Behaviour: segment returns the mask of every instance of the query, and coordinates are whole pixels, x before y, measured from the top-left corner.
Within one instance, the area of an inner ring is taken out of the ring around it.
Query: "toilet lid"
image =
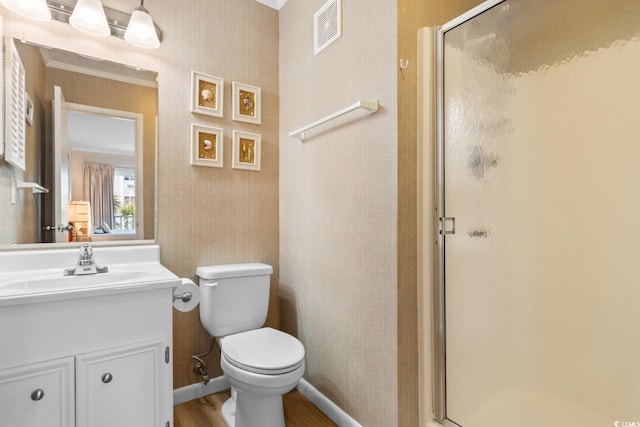
[[[302,364],[305,353],[304,346],[295,337],[274,329],[268,327],[226,336],[220,339],[223,355],[229,363],[237,367],[251,372],[274,375],[292,371]]]

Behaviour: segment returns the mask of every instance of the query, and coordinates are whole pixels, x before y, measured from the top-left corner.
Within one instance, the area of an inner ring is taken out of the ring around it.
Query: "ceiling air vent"
[[[341,0],[329,0],[314,14],[314,55],[316,55],[336,40],[342,35],[341,14]]]

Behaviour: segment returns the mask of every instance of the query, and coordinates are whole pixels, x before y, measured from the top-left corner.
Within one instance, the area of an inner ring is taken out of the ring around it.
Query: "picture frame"
[[[223,117],[224,89],[224,79],[214,76],[195,71],[191,72],[191,99],[190,112],[197,113],[217,117]]]
[[[224,141],[224,132],[222,128],[201,125],[192,123],[191,126],[191,160],[190,164],[193,166],[201,166],[223,168]]]
[[[234,130],[233,133],[233,145],[232,168],[256,171],[260,171],[261,165],[261,135],[242,131]]]
[[[237,121],[255,124],[261,124],[261,88],[233,81],[232,84],[233,99],[232,100],[233,109],[232,120]]]
[[[25,93],[25,119],[28,125],[31,126],[33,122],[34,106],[33,102],[28,92],[26,90]]]

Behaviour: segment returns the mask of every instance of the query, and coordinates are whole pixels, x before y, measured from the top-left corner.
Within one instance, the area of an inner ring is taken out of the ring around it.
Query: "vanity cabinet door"
[[[5,426],[36,427],[46,426],[51,427],[66,427],[74,425],[74,357],[65,358],[12,368],[0,370],[0,425]]]
[[[166,372],[163,340],[154,340],[122,347],[78,355],[76,359],[76,403],[77,427],[120,427],[125,426],[148,427],[164,426],[167,420],[162,420],[162,416],[165,412],[165,390]]]

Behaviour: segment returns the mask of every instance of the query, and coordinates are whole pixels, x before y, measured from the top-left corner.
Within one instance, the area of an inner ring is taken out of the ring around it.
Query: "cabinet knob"
[[[113,375],[109,373],[105,373],[102,377],[102,382],[106,384],[111,382],[113,378]]]
[[[42,399],[44,396],[44,392],[42,389],[38,389],[34,391],[33,391],[31,395],[31,399],[34,401],[38,401]]]

